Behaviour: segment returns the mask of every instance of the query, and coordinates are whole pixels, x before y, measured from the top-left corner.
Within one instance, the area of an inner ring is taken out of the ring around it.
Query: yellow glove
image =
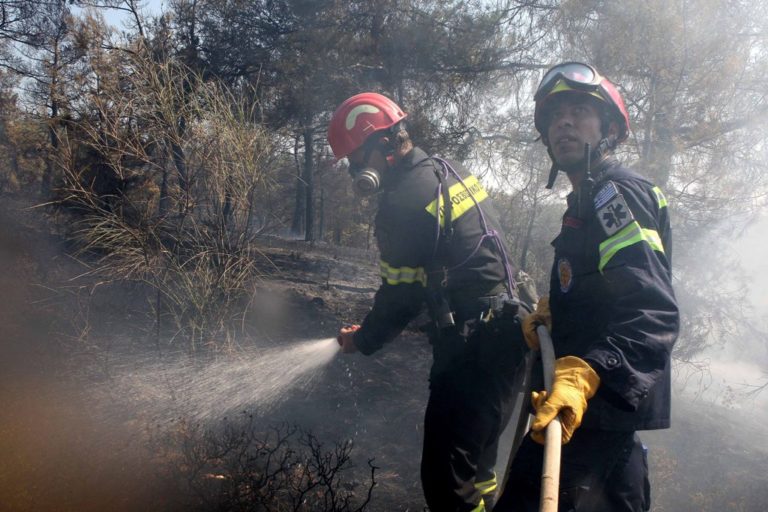
[[[549,300],[548,295],[540,298],[537,304],[535,312],[525,317],[522,322],[522,329],[526,343],[531,350],[539,350],[540,343],[538,335],[536,332],[537,327],[544,324],[551,333],[552,329],[552,319],[549,304]]]
[[[593,397],[597,390],[600,383],[600,378],[587,362],[575,356],[567,356],[555,360],[555,373],[551,395],[547,396],[546,392],[532,392],[532,403],[536,413],[535,419],[532,425],[531,438],[539,443],[544,445],[544,432],[547,425],[559,414],[562,427],[562,444],[569,442],[576,428],[580,426],[584,414],[587,409],[587,400]]]

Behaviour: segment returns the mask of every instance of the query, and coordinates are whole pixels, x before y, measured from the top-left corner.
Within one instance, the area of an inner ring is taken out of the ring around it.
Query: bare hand
[[[354,333],[361,327],[355,324],[353,325],[346,325],[341,328],[337,337],[337,341],[341,347],[341,353],[352,353],[357,352],[357,348],[354,342]]]

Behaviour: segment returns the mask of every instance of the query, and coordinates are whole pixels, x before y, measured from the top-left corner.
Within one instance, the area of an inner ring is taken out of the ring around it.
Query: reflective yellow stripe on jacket
[[[658,206],[660,209],[666,207],[667,207],[668,203],[666,197],[658,186],[654,186],[653,189],[652,189],[656,197],[658,202]]]
[[[426,286],[427,278],[426,273],[423,267],[393,267],[384,261],[380,261],[380,273],[382,278],[390,285],[407,284],[419,283],[423,286]]]
[[[611,237],[602,242],[599,247],[600,262],[599,263],[599,271],[602,272],[604,268],[615,254],[622,249],[638,243],[647,242],[653,250],[664,253],[663,244],[659,235],[656,230],[642,228],[637,221],[633,222]]]
[[[474,486],[482,495],[486,495],[494,492],[497,488],[497,479],[495,473],[492,478],[488,480],[479,482],[475,482]]]
[[[451,216],[453,222],[469,210],[475,205],[475,201],[479,203],[487,198],[488,194],[475,176],[470,176],[463,180],[464,184],[460,183],[456,183],[449,188],[449,192],[452,204],[451,211]],[[432,215],[437,217],[438,204],[442,202],[442,195],[426,206],[425,210]],[[444,205],[440,204],[440,225],[444,227]]]
[[[486,509],[483,501],[481,498],[481,501],[479,505],[473,509],[472,510],[471,512],[486,512]]]

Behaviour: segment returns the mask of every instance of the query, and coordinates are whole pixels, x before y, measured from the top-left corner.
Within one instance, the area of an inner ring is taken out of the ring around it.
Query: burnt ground
[[[180,510],[187,497],[169,477],[165,461],[158,460],[158,442],[185,418],[160,421],[147,412],[153,399],[157,410],[166,390],[148,390],[140,382],[147,366],[175,358],[172,344],[158,346],[147,309],[145,290],[133,285],[114,285],[76,277],[88,269],[67,255],[66,244],[35,220],[38,212],[27,210],[25,203],[8,201],[0,209],[0,285],[5,293],[1,303],[0,414],[0,512],[23,511]],[[343,441],[352,441],[352,461],[341,479],[362,494],[370,474],[367,461],[373,458],[377,484],[368,511],[422,511],[424,506],[419,480],[421,428],[431,354],[429,345],[416,331],[407,331],[388,348],[371,357],[339,354],[317,373],[313,386],[286,391],[281,401],[264,412],[243,403],[241,409],[256,416],[263,426],[289,424],[311,431],[328,449]],[[334,336],[343,323],[360,321],[368,309],[378,283],[376,257],[371,252],[336,254],[329,248],[264,239],[264,270],[272,275],[255,287],[247,319],[252,340],[241,342],[274,346]],[[208,417],[203,421],[214,429],[224,418]],[[186,385],[168,382],[169,389]]]
[[[37,220],[39,213],[25,209],[27,205],[5,198],[0,207],[0,449],[0,512],[99,511],[125,512],[191,510],[184,505],[189,498],[167,467],[184,464],[167,439],[181,430],[185,418],[174,411],[182,400],[173,393],[205,375],[207,402],[217,406],[234,388],[223,389],[210,370],[220,367],[226,379],[228,363],[250,358],[249,345],[290,346],[303,341],[334,337],[341,324],[358,321],[366,314],[378,283],[375,254],[269,239],[263,239],[264,269],[271,277],[255,285],[247,319],[248,340],[241,340],[242,353],[230,359],[217,354],[217,367],[203,361],[184,374],[162,373],[184,358],[171,341],[158,344],[148,312],[146,289],[78,278],[87,268],[67,255],[71,249]],[[328,448],[347,440],[352,442],[352,465],[342,474],[347,488],[363,493],[369,474],[367,460],[374,459],[377,484],[368,510],[375,512],[421,511],[425,508],[418,478],[423,412],[427,397],[427,378],[431,357],[428,343],[412,329],[372,357],[339,354],[319,370],[313,385],[284,391],[278,404],[264,410],[244,400],[232,414],[251,413],[262,426],[292,424],[311,431]],[[734,407],[724,408],[676,395],[673,404],[673,429],[640,434],[649,445],[655,512],[768,510],[768,481],[763,470],[768,439],[764,425],[736,418]],[[245,394],[261,380],[258,373],[241,380],[239,387]],[[214,415],[198,421],[199,426],[216,428],[224,418]]]
[[[413,327],[376,354],[367,357],[360,354],[339,354],[324,371],[322,379],[305,396],[296,396],[272,414],[275,420],[300,422],[330,440],[352,439],[355,459],[354,480],[364,480],[368,477],[366,461],[372,458],[377,469],[374,497],[368,511],[420,511],[424,509],[419,477],[423,411],[426,403],[431,348],[415,327],[416,321]],[[263,250],[279,271],[267,286],[270,297],[280,296],[287,303],[279,309],[292,317],[292,321],[279,321],[280,326],[273,336],[294,339],[333,338],[343,323],[360,322],[369,309],[380,280],[376,255],[362,251],[339,253],[323,247],[308,247],[302,242],[294,242],[280,248],[263,246]]]

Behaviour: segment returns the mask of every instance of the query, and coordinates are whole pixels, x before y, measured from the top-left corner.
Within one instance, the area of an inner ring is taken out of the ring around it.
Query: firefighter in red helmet
[[[332,117],[328,132],[328,140],[336,159],[349,158],[349,171],[353,179],[354,191],[360,195],[370,195],[378,191],[381,184],[381,176],[376,165],[369,161],[373,157],[384,157],[388,166],[394,163],[394,155],[392,143],[402,127],[399,123],[407,116],[398,105],[385,96],[375,93],[361,93],[346,100],[337,110]],[[354,153],[361,158],[349,157]],[[378,137],[370,137],[375,133]],[[374,152],[378,149],[378,155]]]
[[[374,228],[380,254],[381,284],[361,326],[342,327],[338,338],[343,352],[371,354],[392,340],[426,307],[431,321],[425,328],[434,352],[430,376],[430,394],[425,415],[421,476],[426,502],[432,511],[491,511],[498,486],[494,470],[498,440],[512,412],[514,370],[522,359],[525,347],[520,326],[517,292],[498,221],[491,200],[479,180],[455,162],[432,156],[413,145],[404,123],[406,115],[395,102],[377,93],[364,93],[349,98],[333,113],[327,138],[336,157],[349,159],[349,171],[359,194],[379,194]]]
[[[543,432],[547,424],[559,415],[563,429],[559,510],[634,512],[651,510],[646,450],[635,431],[670,427],[670,355],[679,330],[679,315],[671,280],[671,233],[667,201],[660,188],[618,162],[613,150],[629,136],[628,112],[616,87],[590,65],[567,61],[546,71],[535,95],[535,125],[553,163],[547,187],[551,188],[559,170],[566,173],[572,185],[559,235],[553,242],[555,253],[551,274],[549,295],[522,324],[528,344],[537,345],[536,326],[547,325],[551,332],[556,357],[554,382],[551,394],[535,393],[532,402],[535,414],[530,434],[520,446],[510,466],[507,483],[495,511],[539,511]]]

